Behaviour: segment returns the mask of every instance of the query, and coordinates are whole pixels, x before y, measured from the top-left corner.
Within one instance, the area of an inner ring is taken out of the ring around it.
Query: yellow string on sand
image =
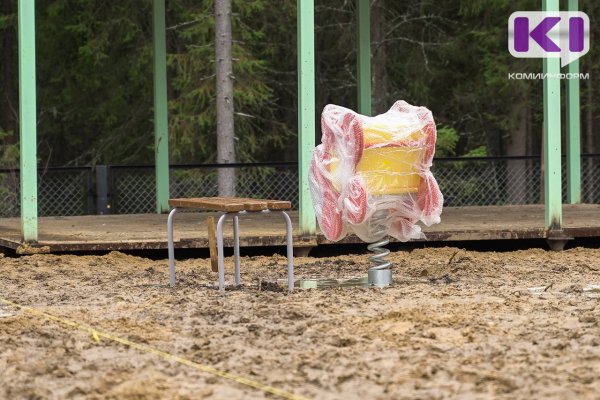
[[[202,364],[141,344],[108,333],[102,332],[84,324],[64,318],[58,317],[40,310],[27,306],[22,305],[0,297],[0,302],[20,309],[34,315],[40,316],[67,326],[80,330],[88,332],[97,343],[100,343],[100,338],[107,339],[144,352],[156,355],[164,359],[174,361],[181,364],[186,365],[200,371],[204,372],[230,380],[288,400],[303,400],[303,398],[292,393],[240,376],[206,365]]]

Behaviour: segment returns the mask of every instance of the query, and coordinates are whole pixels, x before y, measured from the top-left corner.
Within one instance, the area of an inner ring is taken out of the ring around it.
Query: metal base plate
[[[368,270],[368,282],[369,286],[375,286],[379,287],[388,286],[392,284],[392,269],[384,269],[382,270]]]
[[[304,289],[326,289],[340,287],[384,287],[392,284],[392,274],[391,270],[374,270],[369,272],[368,276],[349,278],[324,278],[300,279],[295,281],[295,288]],[[288,281],[278,280],[277,283],[282,285]]]
[[[301,279],[295,281],[295,287],[302,289],[326,289],[340,287],[368,287],[367,277],[360,277],[358,278],[335,279],[329,278]]]

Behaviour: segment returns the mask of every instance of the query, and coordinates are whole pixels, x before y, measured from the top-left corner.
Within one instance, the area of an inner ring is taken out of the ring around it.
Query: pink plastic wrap
[[[430,170],[435,150],[436,129],[432,114],[427,108],[412,106],[403,101],[397,101],[388,112],[374,117],[367,117],[337,105],[327,105],[323,111],[321,120],[322,143],[315,148],[310,170],[310,186],[314,206],[321,231],[329,240],[338,241],[351,231],[366,242],[375,242],[389,235],[401,241],[424,238],[419,221],[428,226],[439,223],[444,199]]]

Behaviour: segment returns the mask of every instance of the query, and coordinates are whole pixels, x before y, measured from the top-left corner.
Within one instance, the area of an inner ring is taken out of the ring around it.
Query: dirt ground
[[[242,289],[220,293],[215,289],[216,277],[205,258],[178,261],[178,287],[169,290],[166,260],[156,261],[115,252],[102,256],[38,255],[0,259],[0,297],[96,327],[94,328],[309,398],[327,399],[550,398],[600,398],[600,292],[589,285],[600,285],[600,250],[579,248],[557,253],[537,249],[502,253],[465,251],[454,247],[393,252],[390,258],[395,264],[395,286],[383,289],[349,288],[298,290],[290,294],[266,283],[286,277],[284,256],[242,258]],[[258,390],[103,339],[98,344],[89,334],[5,305],[0,305],[0,399],[77,398],[102,399],[192,399],[275,398]],[[330,258],[296,258],[296,277],[352,277],[365,275],[368,265],[365,255]],[[231,258],[226,276],[232,281]]]

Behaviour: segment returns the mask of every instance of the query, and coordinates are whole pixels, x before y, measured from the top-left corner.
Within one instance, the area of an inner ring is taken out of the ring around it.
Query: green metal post
[[[567,80],[567,159],[567,183],[568,203],[573,204],[581,203],[581,156],[580,133],[580,83],[579,78]],[[578,76],[580,69],[579,59],[567,65],[567,72],[573,76]],[[578,0],[568,0],[568,11],[578,11]]]
[[[167,212],[169,208],[168,204],[169,194],[169,161],[168,128],[167,87],[165,14],[165,0],[153,0],[153,33],[154,55],[154,118],[155,140],[155,163],[156,185],[156,209],[157,213]]]
[[[314,43],[314,0],[298,0],[297,4],[298,88],[298,141],[299,195],[300,233],[307,235],[316,234],[316,221],[310,195],[308,174],[313,150],[315,145],[315,121],[316,117],[315,100],[315,66]]]
[[[557,76],[560,72],[560,58],[544,58],[543,63],[544,73],[555,75],[551,77],[546,76],[543,83],[544,113],[544,174],[545,196],[545,227],[549,230],[560,230],[562,225],[561,164],[561,111],[560,88],[560,80]],[[559,0],[543,0],[543,11],[559,11]]]
[[[35,44],[35,0],[18,0],[18,54],[19,62],[19,110],[20,132],[20,192],[22,239],[26,241],[37,241],[38,237],[37,183],[36,126],[37,122],[36,107],[36,67]]]
[[[358,68],[358,109],[359,113],[370,116],[372,111],[371,72],[371,47],[370,30],[371,26],[370,15],[370,0],[357,0],[357,14],[358,36],[358,58],[357,62]]]

